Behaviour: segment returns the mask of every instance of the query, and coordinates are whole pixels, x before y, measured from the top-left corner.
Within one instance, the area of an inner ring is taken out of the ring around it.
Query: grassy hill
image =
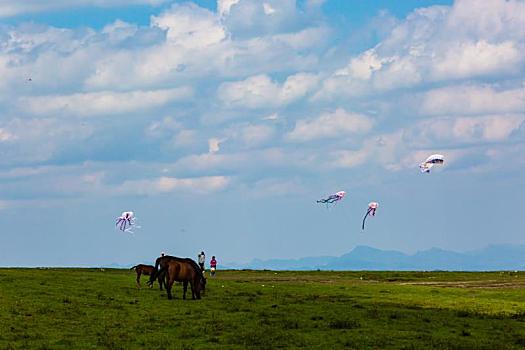
[[[208,279],[207,295],[201,301],[181,300],[182,286],[176,286],[173,300],[169,301],[156,285],[154,289],[136,288],[133,271],[112,269],[0,269],[0,349],[270,349],[289,348],[328,349],[422,349],[519,349],[525,347],[525,273],[503,272],[478,273],[452,272],[321,272],[220,271],[216,277]]]

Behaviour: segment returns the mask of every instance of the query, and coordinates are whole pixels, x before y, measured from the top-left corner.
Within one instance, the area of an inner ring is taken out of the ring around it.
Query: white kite
[[[136,227],[139,228],[139,226],[136,226],[135,221],[136,219],[133,212],[131,211],[126,211],[128,212],[123,212],[120,217],[117,217],[116,221],[116,225],[121,231],[126,232],[133,233],[131,230],[132,227]]]
[[[422,173],[430,173],[430,169],[435,165],[437,164],[439,165],[444,163],[444,156],[439,154],[434,154],[430,156],[425,160],[426,161],[419,165],[419,167]]]
[[[371,202],[368,204],[368,208],[366,214],[363,219],[362,226],[362,230],[364,230],[365,226],[365,222],[368,216],[370,215],[375,216],[376,211],[378,207],[378,203],[376,202]]]

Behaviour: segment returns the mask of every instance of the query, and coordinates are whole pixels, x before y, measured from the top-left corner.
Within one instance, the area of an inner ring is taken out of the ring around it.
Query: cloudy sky
[[[499,243],[525,244],[520,203],[525,194],[525,2],[516,0],[403,1],[275,0],[196,0],[187,2],[167,0],[0,1],[0,265],[86,265],[150,262],[162,251],[181,256],[194,256],[202,249],[222,262],[241,262],[257,258],[286,258],[343,254],[360,245],[411,252],[436,247],[464,252]],[[132,235],[116,231],[113,220],[124,210],[134,210],[141,228]],[[433,152],[446,155],[445,165],[428,175],[419,173],[418,164]],[[315,199],[340,190],[348,191],[346,199],[330,211],[316,204]],[[379,201],[380,208],[363,233],[359,227],[369,201]]]

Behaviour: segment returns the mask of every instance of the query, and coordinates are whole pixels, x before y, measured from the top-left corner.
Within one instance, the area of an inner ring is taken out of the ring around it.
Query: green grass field
[[[134,271],[105,269],[0,269],[0,349],[270,349],[297,348],[320,349],[514,349],[525,348],[525,273],[493,272],[488,273],[420,272],[284,272],[262,271],[220,271],[215,278],[208,278],[207,295],[200,301],[182,300],[182,286],[175,285],[174,300],[167,300],[165,292],[160,292],[157,285],[152,289],[135,287]]]

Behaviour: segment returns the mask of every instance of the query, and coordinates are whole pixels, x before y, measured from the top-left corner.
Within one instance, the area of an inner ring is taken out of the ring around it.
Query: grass
[[[208,279],[207,294],[201,301],[181,300],[182,286],[175,286],[173,301],[157,289],[136,289],[133,271],[110,269],[0,269],[0,349],[286,349],[423,349],[525,349],[525,272],[503,272],[472,273],[456,272],[321,272],[219,271],[216,277]]]

